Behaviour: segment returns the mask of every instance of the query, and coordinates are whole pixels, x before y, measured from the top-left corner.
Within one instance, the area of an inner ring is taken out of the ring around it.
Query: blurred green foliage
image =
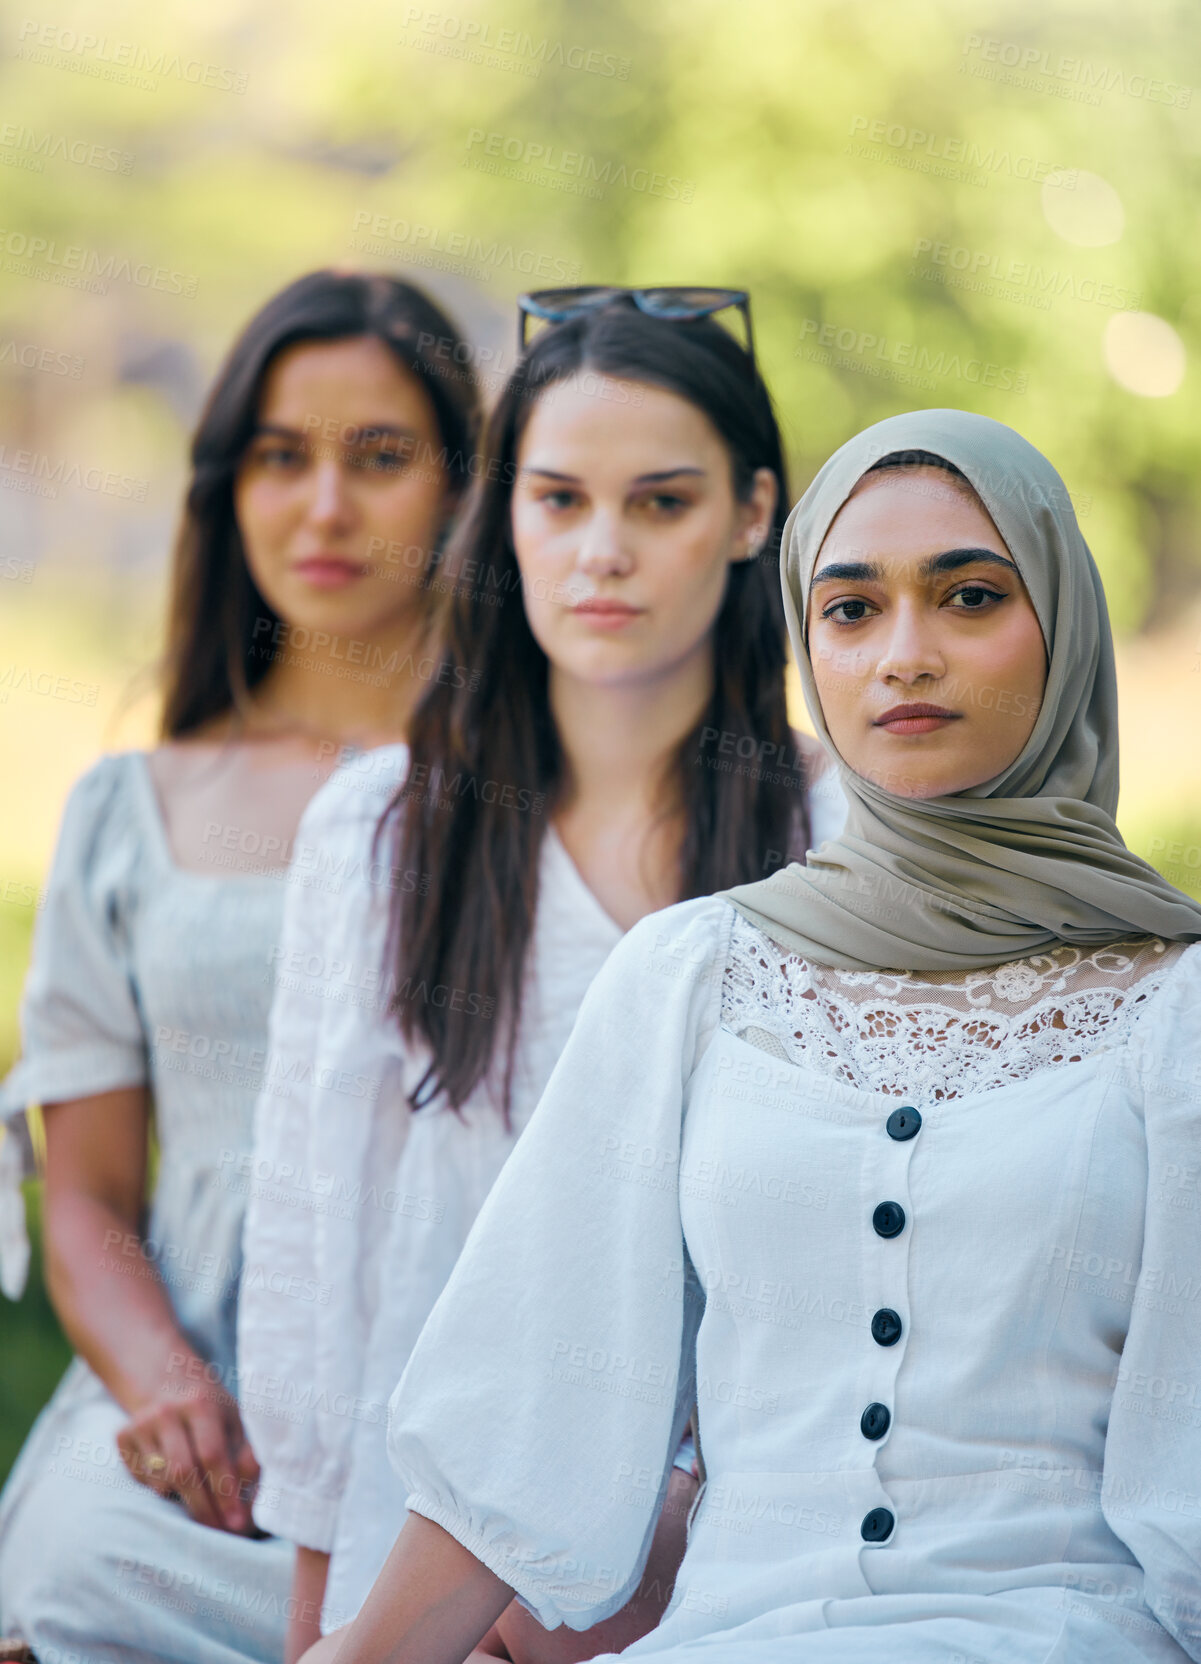
[[[29,440],[148,483],[145,502],[94,500],[113,559],[162,561],[162,526],[175,512],[186,428],[233,324],[298,269],[337,261],[394,268],[430,283],[508,362],[516,291],[571,280],[732,282],[752,288],[762,358],[785,419],[798,484],[855,428],[913,405],[965,405],[1010,421],[1051,454],[1080,504],[1121,625],[1133,628],[1168,616],[1199,587],[1196,373],[1169,397],[1142,397],[1116,384],[1102,356],[1106,326],[1130,302],[1167,320],[1193,355],[1201,328],[1196,216],[1201,50],[1190,0],[1153,0],[1131,12],[1094,0],[1024,3],[751,0],[737,7],[706,0],[503,1],[448,10],[373,0],[335,9],[300,0],[282,15],[235,0],[204,8],[115,0],[58,6],[52,25],[14,18],[3,27],[6,130],[33,136],[0,148],[6,170],[0,328],[86,360],[81,379],[8,373],[0,393]],[[64,515],[61,501],[42,515],[36,540],[69,553],[96,552],[96,514]],[[72,246],[109,292],[88,294],[64,261]],[[1117,218],[1093,205],[1094,175],[1116,192]],[[30,263],[13,254],[37,237],[54,252]],[[816,348],[824,324],[851,350]]]
[[[343,263],[400,271],[439,295],[489,355],[480,364],[492,386],[513,360],[515,294],[572,281],[731,283],[751,288],[759,354],[782,415],[796,488],[857,428],[913,406],[964,406],[1008,421],[1051,455],[1076,499],[1120,628],[1138,632],[1178,623],[1201,595],[1201,508],[1195,356],[1201,343],[1201,228],[1194,212],[1201,161],[1201,47],[1192,0],[1147,0],[1136,10],[1092,0],[1029,1],[893,0],[686,0],[468,0],[455,11],[385,0],[328,5],[67,0],[35,18],[13,11],[1,25],[0,234],[0,581],[14,601],[50,585],[67,655],[105,649],[122,672],[153,656],[148,597],[160,591],[189,435],[208,378],[241,321],[273,290],[307,267]],[[41,1288],[37,1255],[24,1301],[0,1307],[0,1472],[68,1355]],[[1122,310],[1155,314],[1174,330],[1188,362],[1178,390],[1145,397],[1114,378],[1105,354]],[[1162,795],[1140,786],[1132,844],[1196,894],[1201,878],[1169,844],[1197,851],[1201,825],[1164,766]],[[0,908],[0,1053],[11,1058],[32,907]],[[1181,683],[1182,709],[1196,706],[1196,685]],[[75,611],[63,581],[81,574]]]

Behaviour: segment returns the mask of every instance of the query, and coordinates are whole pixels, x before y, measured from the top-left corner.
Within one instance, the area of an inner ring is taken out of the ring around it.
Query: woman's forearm
[[[180,1332],[167,1292],[153,1263],[143,1254],[141,1237],[109,1203],[77,1192],[48,1199],[46,1215],[47,1283],[50,1296],[67,1337],[117,1400],[132,1415],[167,1386],[174,1374],[185,1384],[188,1364],[197,1354]]]
[[[335,1664],[462,1664],[512,1599],[514,1591],[439,1526],[417,1514],[410,1514],[357,1619],[342,1633]]]
[[[321,1638],[320,1619],[328,1575],[330,1555],[298,1545],[294,1564],[292,1584],[292,1604],[285,1641],[284,1664],[294,1664]]]

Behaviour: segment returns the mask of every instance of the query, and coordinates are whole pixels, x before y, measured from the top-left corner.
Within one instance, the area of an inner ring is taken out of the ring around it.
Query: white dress
[[[172,857],[145,752],[104,756],[76,782],[66,805],[36,931],[22,1006],[23,1056],[0,1086],[0,1117],[22,1129],[25,1107],[145,1085],[152,1097],[159,1160],[144,1235],[113,1245],[108,1255],[114,1273],[132,1279],[154,1264],[178,1324],[214,1378],[236,1391],[235,1335],[244,1198],[228,1180],[251,1150],[253,1110],[265,1069],[272,960],[288,885],[283,874],[202,873],[180,868]],[[284,1643],[292,1559],[289,1545],[210,1529],[129,1476],[115,1443],[129,1417],[84,1359],[76,1356],[33,1427],[0,1497],[0,1632],[19,1631],[44,1664],[244,1664],[279,1659]]]
[[[423,882],[372,845],[376,824],[407,769],[407,748],[397,745],[359,754],[335,772],[306,809],[296,842],[320,853],[322,871],[338,876],[331,889],[293,887],[285,912],[270,1032],[272,1089],[259,1099],[254,1156],[241,1177],[248,1198],[239,1325],[239,1397],[263,1474],[254,1517],[263,1529],[332,1555],[321,1624],[327,1632],[355,1616],[403,1524],[405,1488],[386,1458],[386,1407],[418,1335],[456,1261],[481,1205],[538,1101],[589,985],[623,933],[586,886],[552,827],[542,847],[538,904],[525,984],[509,1129],[504,1126],[496,1077],[478,1087],[457,1117],[439,1100],[411,1115],[405,1101],[424,1070],[425,1052],[408,1049],[386,1007],[396,986],[395,957],[386,940],[391,888]],[[837,785],[824,777],[808,798],[813,842],[837,832],[846,808]],[[474,990],[429,990],[429,998],[455,999],[492,1021]]]
[[[1201,1657],[1201,946],[1126,945],[1087,955],[1068,949],[964,977],[836,972],[811,968],[711,897],[643,919],[600,971],[532,1122],[489,1197],[391,1403],[389,1454],[408,1486],[408,1506],[440,1524],[509,1584],[546,1626],[587,1627],[622,1606],[638,1583],[673,1447],[696,1393],[707,1478],[665,1620],[621,1657],[729,1664],[1131,1664]]]

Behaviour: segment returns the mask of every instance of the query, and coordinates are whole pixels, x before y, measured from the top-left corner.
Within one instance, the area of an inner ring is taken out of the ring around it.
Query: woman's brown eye
[[[867,603],[861,600],[847,600],[832,605],[823,611],[821,615],[824,619],[832,619],[836,622],[851,623],[859,621],[867,615]]]
[[[979,610],[990,602],[1002,600],[1004,596],[983,586],[966,586],[955,593],[953,599],[962,601],[966,610]]]
[[[274,467],[289,467],[302,461],[303,453],[295,448],[276,445],[262,448],[254,454],[254,460],[261,464]]]

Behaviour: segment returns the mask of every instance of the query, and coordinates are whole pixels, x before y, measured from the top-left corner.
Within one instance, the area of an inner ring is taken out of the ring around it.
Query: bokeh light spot
[[[1186,348],[1172,324],[1153,314],[1137,310],[1114,313],[1106,326],[1103,342],[1105,363],[1113,380],[1129,391],[1147,397],[1166,397],[1176,392],[1182,382],[1186,365]]]
[[[1101,176],[1082,170],[1063,175],[1065,182],[1060,185],[1049,180],[1043,184],[1041,194],[1043,214],[1052,230],[1067,242],[1084,247],[1097,247],[1115,243],[1122,236],[1125,225],[1125,214],[1121,200],[1112,186]]]

